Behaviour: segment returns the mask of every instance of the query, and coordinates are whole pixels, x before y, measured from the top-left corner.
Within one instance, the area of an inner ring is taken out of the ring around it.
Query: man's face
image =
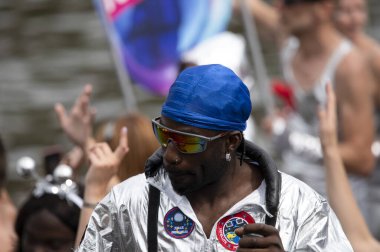
[[[282,0],[279,5],[280,20],[282,24],[288,33],[297,36],[309,31],[315,26],[314,8],[317,3],[314,3],[299,1],[292,4],[286,4],[284,0]]]
[[[194,154],[185,154],[180,152],[173,142],[170,142],[164,150],[163,160],[165,171],[167,172],[174,190],[181,195],[185,195],[191,192],[196,191],[214,183],[218,182],[220,178],[224,173],[228,164],[225,158],[226,148],[225,137],[223,137],[207,143],[207,147],[205,151]],[[184,132],[211,137],[218,135],[220,132],[197,128],[178,123],[163,116],[160,122],[163,125],[171,129]]]
[[[334,14],[334,21],[337,28],[344,35],[352,39],[354,36],[362,31],[367,21],[367,8],[365,0],[339,0],[336,7]]]

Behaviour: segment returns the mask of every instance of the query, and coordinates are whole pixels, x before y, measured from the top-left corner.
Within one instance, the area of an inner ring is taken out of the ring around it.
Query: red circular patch
[[[235,234],[236,229],[243,226],[247,224],[251,224],[255,223],[254,218],[245,211],[241,211],[241,212],[231,215],[225,217],[220,220],[217,224],[216,232],[218,240],[223,246],[225,248],[231,251],[236,251],[240,237]]]

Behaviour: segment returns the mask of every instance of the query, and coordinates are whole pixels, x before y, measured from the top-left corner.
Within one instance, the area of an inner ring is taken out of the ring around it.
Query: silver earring
[[[226,161],[229,162],[231,161],[231,155],[228,151],[226,154]]]
[[[179,159],[177,157],[175,160],[175,165],[178,165],[179,161]]]

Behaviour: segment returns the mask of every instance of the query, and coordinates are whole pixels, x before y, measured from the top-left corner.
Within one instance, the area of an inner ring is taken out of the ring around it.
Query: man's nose
[[[163,157],[165,160],[167,162],[174,165],[178,163],[179,158],[180,154],[176,146],[175,142],[169,139],[167,145],[167,146],[164,152]]]

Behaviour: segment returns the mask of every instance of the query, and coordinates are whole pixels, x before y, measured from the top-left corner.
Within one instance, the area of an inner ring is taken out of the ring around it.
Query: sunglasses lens
[[[194,153],[198,153],[204,151],[206,147],[206,142],[205,140],[195,136],[191,136],[178,133],[172,132],[169,130],[154,123],[153,122],[153,127],[154,133],[156,137],[159,142],[163,147],[167,147],[167,145],[169,141],[173,141],[180,152],[190,154]]]

